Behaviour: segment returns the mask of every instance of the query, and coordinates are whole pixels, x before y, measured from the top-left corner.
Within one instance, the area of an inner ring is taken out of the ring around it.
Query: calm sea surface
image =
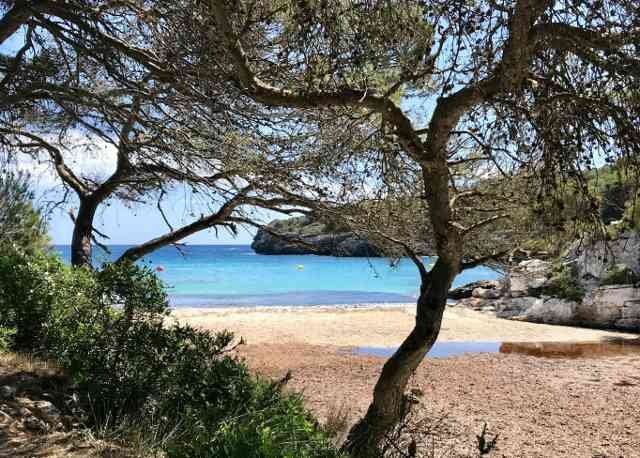
[[[247,245],[190,245],[182,248],[184,255],[172,247],[161,248],[141,261],[155,270],[168,286],[171,306],[204,306],[209,307],[232,306],[273,305],[306,306],[336,304],[389,303],[412,302],[416,299],[419,288],[418,272],[412,262],[405,258],[395,267],[391,267],[387,259],[373,258],[344,258],[307,255],[282,255],[276,256],[258,255]],[[454,286],[482,279],[492,279],[497,277],[496,272],[484,267],[479,267],[464,272],[457,277]],[[97,265],[109,259],[114,259],[129,247],[124,245],[112,245],[110,256],[95,247],[94,261]],[[70,246],[55,246],[67,262],[70,258]]]

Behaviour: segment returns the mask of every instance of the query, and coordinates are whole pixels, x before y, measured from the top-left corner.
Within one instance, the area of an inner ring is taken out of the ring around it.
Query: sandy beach
[[[341,347],[358,346],[389,347],[399,345],[413,327],[415,314],[415,304],[382,306],[370,305],[354,306],[327,306],[310,308],[287,307],[223,308],[216,309],[194,308],[176,309],[172,314],[177,319],[205,329],[214,330],[228,329],[245,338],[248,344],[282,343],[337,346]],[[594,341],[612,337],[629,337],[628,334],[572,327],[544,325],[499,319],[487,314],[450,306],[445,313],[439,338],[440,342],[469,341],[473,342]]]
[[[587,357],[567,358],[541,358],[521,354],[483,353],[425,360],[412,379],[411,388],[424,393],[414,413],[417,419],[425,418],[433,431],[430,441],[436,457],[477,456],[475,449],[476,436],[485,424],[490,432],[499,434],[497,445],[490,457],[640,457],[640,353],[613,355],[597,352]],[[371,399],[371,392],[385,359],[354,354],[349,346],[397,346],[411,327],[414,319],[413,305],[383,307],[377,306],[349,307],[222,309],[179,309],[173,314],[178,320],[211,330],[230,328],[248,342],[238,352],[256,372],[269,377],[281,377],[291,370],[290,389],[303,393],[307,405],[323,422],[342,415],[349,425],[364,413]],[[535,324],[503,320],[478,312],[450,307],[445,314],[440,341],[559,342],[605,342],[609,339],[634,337],[628,334],[596,330]]]

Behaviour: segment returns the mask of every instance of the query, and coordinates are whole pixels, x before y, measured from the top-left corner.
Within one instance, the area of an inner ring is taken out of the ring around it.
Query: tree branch
[[[196,221],[141,244],[130,248],[125,251],[116,262],[117,264],[126,260],[135,261],[163,246],[175,243],[183,239],[200,231],[217,226],[228,226],[229,219],[234,210],[240,205],[242,205],[246,193],[250,191],[251,187],[247,187],[242,190],[235,196],[229,200],[216,212],[208,216],[203,216]]]
[[[469,260],[461,262],[460,271],[472,268],[485,264],[490,261],[499,259],[506,255],[511,251],[507,250],[503,250],[501,251],[492,253],[484,256],[478,257],[473,258]]]
[[[63,156],[60,150],[49,143],[40,137],[31,133],[22,131],[2,128],[0,132],[20,137],[21,135],[36,143],[32,145],[23,145],[26,146],[41,147],[47,151],[54,164],[55,169],[61,180],[72,188],[79,196],[86,197],[89,191],[87,188],[85,183],[75,175],[71,169],[65,164]]]
[[[489,224],[498,220],[511,217],[507,214],[497,214],[499,215],[494,215],[490,217],[480,221],[470,226],[462,231],[466,234],[478,229]]]
[[[324,92],[310,91],[298,92],[273,86],[263,81],[255,75],[251,68],[250,62],[239,38],[235,34],[228,19],[224,0],[210,0],[215,22],[231,55],[240,85],[257,101],[273,106],[296,108],[313,108],[335,106],[347,106],[368,108],[384,114],[392,121],[398,135],[406,148],[408,153],[418,160],[425,161],[424,146],[421,140],[414,130],[411,121],[398,106],[389,99],[368,90],[364,91],[346,87],[334,92]]]

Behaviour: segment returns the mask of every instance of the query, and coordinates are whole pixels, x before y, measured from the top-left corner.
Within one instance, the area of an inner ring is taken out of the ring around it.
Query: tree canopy
[[[162,193],[154,177],[204,184],[226,198],[232,188],[234,197],[219,206],[221,212],[230,201],[290,210],[293,203],[335,217],[407,254],[420,270],[421,286],[414,329],[384,367],[367,414],[352,430],[344,447],[356,456],[372,456],[405,408],[404,391],[411,375],[438,336],[449,288],[461,269],[504,256],[521,242],[527,207],[559,227],[565,226],[565,195],[574,195],[578,229],[598,227],[599,208],[587,178],[592,169],[609,161],[635,175],[640,151],[640,4],[633,0],[455,0],[362,2],[353,0],[182,0],[178,2],[3,2],[6,12],[0,24],[0,41],[26,27],[25,47],[2,61],[3,86],[9,87],[0,126],[7,147],[47,151],[58,170],[65,165],[44,133],[32,131],[40,122],[57,133],[71,125],[106,132],[119,152],[119,172],[128,192],[147,194],[147,184]],[[433,245],[438,261],[429,269],[415,253],[416,244],[427,240]],[[222,189],[208,180],[221,170],[234,172]],[[255,221],[225,213],[224,224]],[[72,178],[65,183],[82,195],[81,180]],[[91,224],[80,239],[87,245]],[[102,185],[90,184],[91,193],[100,192]]]

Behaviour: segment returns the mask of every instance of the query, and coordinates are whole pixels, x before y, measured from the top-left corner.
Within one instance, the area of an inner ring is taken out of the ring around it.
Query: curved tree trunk
[[[436,340],[439,333],[447,299],[447,294],[453,280],[458,273],[459,263],[445,260],[441,257],[429,274],[427,282],[423,281],[417,307],[416,324],[411,332],[391,358],[386,362],[374,389],[373,400],[366,414],[352,429],[343,448],[356,457],[375,457],[379,452],[379,446],[389,432],[395,427],[402,416],[405,408],[405,391],[410,378]]]
[[[71,248],[71,264],[74,266],[91,266],[92,258],[92,241],[93,223],[96,211],[100,202],[98,199],[90,198],[81,198],[78,213],[75,219]]]

